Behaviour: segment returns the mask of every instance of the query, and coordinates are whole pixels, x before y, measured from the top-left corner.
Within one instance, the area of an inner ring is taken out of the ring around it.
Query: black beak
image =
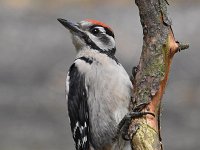
[[[84,31],[83,33],[78,26],[78,24],[74,23],[64,19],[58,18],[57,20],[66,28],[73,33],[76,34],[81,37],[84,35]]]

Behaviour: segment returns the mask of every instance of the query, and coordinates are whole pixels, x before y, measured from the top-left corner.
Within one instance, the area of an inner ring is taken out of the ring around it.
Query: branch
[[[129,135],[131,139],[132,148],[135,150],[161,150],[162,146],[160,132],[160,110],[161,100],[165,89],[169,74],[171,64],[174,54],[181,50],[186,49],[190,46],[181,44],[175,40],[173,32],[171,27],[171,23],[167,16],[167,4],[168,4],[166,0],[135,0],[137,7],[138,5],[141,22],[143,29],[143,47],[141,56],[136,75],[133,82],[134,90],[134,97],[132,102],[131,109],[133,109],[137,106],[146,102],[147,106],[141,111],[147,111],[155,114],[155,117],[149,114],[140,118],[133,119],[131,124],[129,128]]]

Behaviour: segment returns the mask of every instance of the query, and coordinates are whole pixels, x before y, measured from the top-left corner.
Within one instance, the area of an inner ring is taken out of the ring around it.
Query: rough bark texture
[[[144,116],[140,118],[133,119],[131,124],[129,128],[129,134],[131,138],[132,146],[133,150],[161,150],[162,146],[160,132],[160,109],[161,101],[166,85],[168,78],[171,62],[174,55],[177,51],[188,48],[188,45],[181,45],[177,42],[175,40],[171,26],[171,22],[169,20],[167,16],[167,4],[168,4],[166,0],[135,0],[137,7],[138,5],[141,22],[143,29],[143,47],[141,56],[140,61],[138,66],[138,71],[133,82],[134,88],[134,95],[133,102],[131,107],[132,109],[141,103],[145,103],[149,104],[141,111],[148,111],[154,113],[155,117],[149,114]]]

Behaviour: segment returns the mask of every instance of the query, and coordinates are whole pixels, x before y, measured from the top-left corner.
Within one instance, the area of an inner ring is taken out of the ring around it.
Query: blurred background
[[[74,148],[67,116],[67,107],[65,97],[65,81],[66,73],[76,54],[70,38],[70,34],[56,19],[60,17],[69,19],[75,21],[79,21],[88,18],[96,19],[105,22],[111,26],[115,32],[117,44],[117,56],[130,74],[133,65],[137,65],[139,60],[142,44],[142,31],[137,8],[132,0],[56,0],[0,0],[0,150],[73,150]],[[200,0],[169,0],[169,15],[173,22],[173,29],[177,40],[190,43],[190,49],[177,54],[174,59],[169,80],[168,86],[163,99],[162,128],[162,134],[164,146],[166,150],[196,150],[200,148],[200,103],[199,99],[200,95],[200,51],[199,53],[200,35]]]

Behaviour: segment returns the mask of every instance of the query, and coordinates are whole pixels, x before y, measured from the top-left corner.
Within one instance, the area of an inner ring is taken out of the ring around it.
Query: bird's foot
[[[142,110],[150,103],[143,103],[138,105],[137,105],[132,111],[125,115],[123,119],[120,122],[118,126],[118,130],[120,134],[121,133],[123,139],[126,140],[130,140],[130,137],[128,132],[129,128],[130,123],[131,125],[131,120],[136,118],[143,117],[145,115],[149,114],[155,117],[155,114],[151,112],[142,112]],[[135,125],[135,128],[132,134],[132,135],[136,133],[136,132],[139,128],[139,126],[137,125]]]

